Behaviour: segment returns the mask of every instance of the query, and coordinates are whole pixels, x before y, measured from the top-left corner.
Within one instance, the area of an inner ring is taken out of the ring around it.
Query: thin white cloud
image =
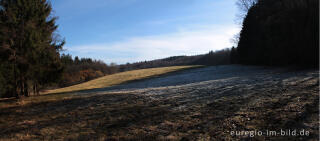
[[[67,47],[67,50],[71,52],[75,55],[91,57],[97,59],[101,59],[107,62],[107,63],[112,62],[121,63],[141,61],[148,60],[157,59],[166,57],[180,55],[194,55],[206,53],[212,50],[217,50],[229,47],[231,47],[230,39],[241,29],[235,25],[228,25],[222,26],[213,25],[209,26],[205,26],[196,28],[180,28],[179,32],[170,34],[152,36],[134,37],[128,39],[124,41],[115,42],[111,43],[103,43],[92,45],[87,45]]]

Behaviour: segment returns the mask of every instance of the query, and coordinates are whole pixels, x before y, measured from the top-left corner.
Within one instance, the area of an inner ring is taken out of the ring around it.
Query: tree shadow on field
[[[63,93],[55,93],[58,94],[74,93],[79,94],[87,94],[99,92],[110,91],[131,90],[149,88],[165,87],[172,86],[182,85],[207,81],[231,78],[236,77],[248,77],[252,75],[261,75],[276,72],[282,71],[286,71],[285,69],[279,68],[264,67],[254,66],[229,65],[228,65],[224,65],[220,66],[214,66],[202,67],[194,69],[189,69],[181,71],[169,73],[162,75],[154,77],[147,78],[136,80],[130,81],[117,85],[103,88],[99,88],[87,90],[83,90]]]
[[[84,98],[78,98],[52,102],[46,102],[19,107],[3,108],[0,112],[0,134],[1,138],[15,139],[19,134],[24,135],[33,135],[32,139],[60,139],[64,137],[76,140],[87,140],[98,140],[103,136],[107,137],[134,138],[140,134],[144,136],[139,138],[152,138],[156,135],[150,134],[150,135],[141,133],[140,129],[135,127],[150,126],[160,124],[166,119],[174,119],[178,113],[173,113],[169,111],[166,105],[158,105],[154,103],[149,103],[146,98],[130,94],[118,94],[114,95],[109,95],[95,96]]]
[[[260,68],[254,69],[246,67],[238,68],[238,72],[234,73],[235,68],[225,67],[209,68],[198,69],[194,75],[199,77],[200,71],[204,71],[211,79],[220,81],[211,81],[195,85],[188,85],[180,87],[172,87],[162,90],[152,90],[145,93],[137,92],[126,93],[121,91],[115,94],[101,91],[101,95],[87,95],[77,98],[35,103],[22,106],[16,106],[8,108],[0,108],[0,139],[7,140],[35,139],[42,140],[156,140],[179,140],[183,139],[192,140],[203,139],[209,137],[213,140],[249,140],[253,138],[231,136],[228,131],[257,130],[269,129],[274,130],[296,128],[301,128],[311,131],[314,135],[302,139],[315,139],[318,135],[319,128],[314,128],[319,124],[318,115],[319,111],[316,107],[319,103],[318,97],[319,87],[318,73],[314,71],[290,71],[279,69]],[[271,137],[271,139],[295,140],[295,137]],[[259,137],[255,140],[268,140],[268,137]],[[166,79],[178,78],[170,75],[164,77],[174,77]],[[176,74],[184,76],[190,73]],[[134,83],[144,83],[149,80]]]

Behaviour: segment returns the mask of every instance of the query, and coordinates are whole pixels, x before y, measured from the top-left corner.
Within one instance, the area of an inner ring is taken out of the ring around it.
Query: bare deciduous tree
[[[236,4],[240,10],[242,10],[244,12],[249,12],[247,11],[251,8],[250,7],[256,4],[258,0],[238,0],[236,3]]]
[[[236,20],[236,24],[237,22],[240,26],[241,25],[244,18],[247,14],[250,8],[251,7],[257,3],[259,1],[257,0],[237,0],[236,4],[239,10],[239,13],[235,16],[237,17]]]
[[[240,33],[238,33],[234,35],[230,40],[231,43],[236,47],[238,44],[240,37]]]

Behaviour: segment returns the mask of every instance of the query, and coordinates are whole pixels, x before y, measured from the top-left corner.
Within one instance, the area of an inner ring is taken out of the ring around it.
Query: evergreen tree
[[[57,26],[55,23],[56,18],[51,16],[51,5],[45,0],[1,0],[0,3],[1,7],[0,18],[0,35],[7,35],[0,38],[1,46],[0,52],[2,57],[2,62],[9,62],[7,67],[11,71],[13,75],[11,79],[14,81],[7,85],[13,85],[12,90],[15,93],[17,97],[21,95],[28,96],[31,88],[37,93],[39,92],[39,86],[54,82],[60,74],[62,70],[62,66],[60,62],[59,52],[62,48],[64,41],[57,38],[58,37],[55,33]]]
[[[238,56],[237,51],[235,47],[232,47],[230,53],[230,62],[231,64],[235,64],[238,63]]]
[[[240,36],[240,42],[239,40],[237,51],[239,55],[239,61],[243,64],[266,65],[287,65],[312,66],[317,67],[319,64],[319,0],[259,0],[249,9],[248,13],[243,22],[243,27]]]

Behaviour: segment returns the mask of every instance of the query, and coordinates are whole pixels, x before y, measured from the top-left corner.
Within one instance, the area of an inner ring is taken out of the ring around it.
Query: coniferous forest
[[[0,58],[0,95],[4,95],[8,97],[13,96],[18,97],[22,95],[28,96],[30,92],[39,93],[39,88],[44,85],[56,82],[61,76],[63,69],[59,53],[65,41],[58,36],[55,32],[57,28],[56,21],[56,17],[51,16],[52,6],[45,0],[1,0],[0,3]]]
[[[294,65],[306,67],[308,66],[318,67],[319,63],[319,0],[259,0],[253,2],[245,18],[244,19],[237,50],[233,56],[233,60],[237,60],[236,63],[256,65],[285,66],[283,65]]]

